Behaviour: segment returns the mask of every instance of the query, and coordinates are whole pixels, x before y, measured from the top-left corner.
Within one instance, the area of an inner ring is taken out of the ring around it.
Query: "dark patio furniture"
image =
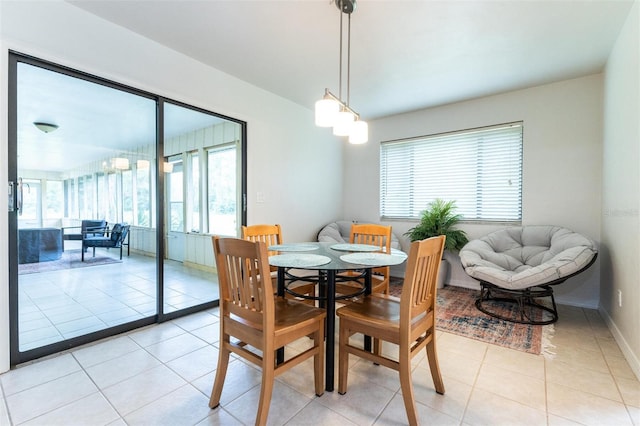
[[[95,257],[95,248],[120,248],[120,259],[122,259],[122,252],[123,246],[127,245],[127,255],[129,255],[129,230],[130,226],[126,224],[121,224],[119,223],[114,225],[112,229],[106,228],[99,229],[95,228],[88,229],[83,235],[81,257],[82,261],[84,261],[84,255],[86,248],[93,247],[93,257]]]

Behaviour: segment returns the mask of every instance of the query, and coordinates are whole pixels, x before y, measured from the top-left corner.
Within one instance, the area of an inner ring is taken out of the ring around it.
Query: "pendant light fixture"
[[[356,0],[334,0],[336,6],[340,11],[340,34],[339,89],[339,96],[336,96],[327,89],[322,99],[316,102],[315,107],[315,124],[320,127],[333,127],[333,134],[339,136],[348,136],[349,143],[356,144],[361,144],[368,141],[368,124],[364,121],[360,119],[360,115],[351,108],[349,104],[350,90],[350,31],[351,15],[356,7]],[[344,45],[343,36],[343,15],[348,15],[346,46],[346,102],[342,100],[343,59],[344,55],[343,50]]]

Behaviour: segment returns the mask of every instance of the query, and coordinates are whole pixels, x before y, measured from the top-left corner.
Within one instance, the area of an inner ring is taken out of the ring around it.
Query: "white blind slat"
[[[521,122],[497,126],[382,143],[380,155],[380,213],[382,218],[395,218],[416,219],[434,198],[456,201],[457,212],[467,220],[508,221],[520,221],[522,216],[521,208],[522,196],[522,153],[523,127]]]

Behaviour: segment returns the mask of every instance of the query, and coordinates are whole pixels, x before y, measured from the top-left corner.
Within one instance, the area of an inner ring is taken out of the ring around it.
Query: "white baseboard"
[[[640,381],[640,360],[636,354],[632,350],[624,337],[613,320],[609,315],[607,311],[600,307],[598,310],[612,334],[616,342],[620,348],[631,369]]]

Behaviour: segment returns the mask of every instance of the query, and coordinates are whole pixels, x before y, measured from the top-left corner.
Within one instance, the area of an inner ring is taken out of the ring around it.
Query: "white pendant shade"
[[[355,118],[354,114],[348,111],[342,111],[337,114],[335,122],[333,128],[333,134],[337,136],[347,136],[351,133],[351,128],[354,123]]]
[[[315,122],[316,126],[323,127],[332,127],[336,120],[336,116],[339,112],[340,108],[340,104],[336,100],[330,99],[323,99],[315,102]]]
[[[368,142],[368,126],[366,122],[360,121],[360,115],[349,105],[350,95],[350,75],[351,27],[351,14],[356,10],[356,0],[331,0],[340,11],[340,36],[339,96],[334,95],[326,87],[323,98],[315,103],[315,124],[319,127],[333,127],[333,134],[337,136],[347,136],[350,143],[355,144],[362,144]],[[344,60],[343,49],[346,49],[346,102],[342,100],[343,90],[343,58]],[[348,16],[346,46],[343,37],[344,26],[343,21],[343,15]]]
[[[364,121],[359,120],[354,122],[351,126],[351,130],[349,134],[349,143],[354,144],[365,144],[368,140],[368,124]]]

